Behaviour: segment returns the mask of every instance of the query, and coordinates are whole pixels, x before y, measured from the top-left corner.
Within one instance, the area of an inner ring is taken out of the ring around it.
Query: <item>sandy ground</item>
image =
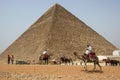
[[[110,67],[112,66],[102,66],[103,71],[99,71],[99,68],[97,67],[96,71],[92,71],[93,66],[91,65],[88,66],[88,71],[85,71],[83,67],[84,66],[80,66],[70,65],[72,66],[66,65],[0,65],[0,80],[120,80],[120,67],[118,66]]]

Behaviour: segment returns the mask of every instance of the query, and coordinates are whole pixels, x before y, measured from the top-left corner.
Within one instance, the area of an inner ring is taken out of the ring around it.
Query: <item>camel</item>
[[[60,58],[60,65],[61,63],[65,63],[65,64],[69,63],[69,66],[71,62],[73,65],[73,62],[71,58],[68,58],[64,56],[63,56],[61,57]]]
[[[44,64],[48,64],[48,63],[50,56],[51,55],[46,54],[42,54],[39,56],[39,60],[40,64],[43,64],[43,61],[46,62]]]
[[[73,54],[75,54],[73,55],[79,59],[83,60],[84,62],[84,67],[87,72],[87,63],[89,62],[93,62],[94,64],[94,66],[93,71],[95,71],[96,67],[96,63],[100,69],[101,72],[102,70],[102,69],[99,63],[99,60],[97,56],[95,54],[95,58],[94,59],[90,58],[88,59],[85,54],[81,55],[82,56],[78,55],[75,51]]]

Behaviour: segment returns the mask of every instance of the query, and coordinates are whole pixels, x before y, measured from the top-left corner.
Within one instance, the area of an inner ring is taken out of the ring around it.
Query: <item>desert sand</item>
[[[88,65],[88,71],[85,71],[83,67],[84,66],[68,65],[13,65],[1,64],[0,67],[0,80],[120,80],[120,67],[118,66],[102,66],[102,71],[99,71],[99,69],[97,66],[96,71],[92,71],[93,66],[92,65]]]

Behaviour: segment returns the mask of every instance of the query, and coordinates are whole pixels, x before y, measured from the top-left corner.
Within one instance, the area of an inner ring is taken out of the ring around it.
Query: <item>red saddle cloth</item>
[[[90,55],[91,58],[94,59],[95,59],[95,52],[91,52]]]
[[[44,54],[43,58],[48,58],[48,54]]]

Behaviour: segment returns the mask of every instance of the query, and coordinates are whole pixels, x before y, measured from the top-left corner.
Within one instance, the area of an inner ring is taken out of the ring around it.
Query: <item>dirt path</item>
[[[60,65],[0,65],[0,80],[120,80],[120,68],[119,66],[115,67],[102,67],[103,69],[102,73],[97,67],[97,70],[96,71],[92,71],[93,66],[88,66],[88,71],[84,71],[84,68],[81,66],[76,66]]]

